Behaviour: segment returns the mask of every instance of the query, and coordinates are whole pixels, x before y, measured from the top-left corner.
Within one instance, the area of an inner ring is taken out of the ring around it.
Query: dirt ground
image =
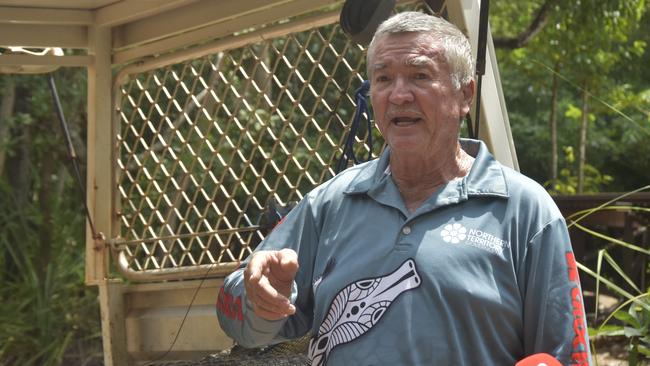
[[[628,366],[628,363],[627,359],[628,355],[625,349],[625,344],[623,340],[617,343],[613,342],[607,342],[610,344],[596,344],[596,348],[597,352],[594,362],[595,365],[602,366]]]
[[[593,336],[590,340],[594,345],[596,349],[596,355],[594,358],[594,366],[628,366],[628,353],[627,349],[628,339],[622,337],[611,337],[603,339],[594,339]],[[601,294],[598,302],[600,318],[614,310],[619,304],[619,300],[613,297]],[[645,362],[638,364],[644,366],[650,366],[650,362]],[[593,296],[593,293],[584,292],[586,297]]]

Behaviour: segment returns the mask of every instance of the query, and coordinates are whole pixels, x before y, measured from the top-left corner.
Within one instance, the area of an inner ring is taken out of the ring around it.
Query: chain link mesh
[[[117,136],[118,154],[118,189],[122,205],[120,213],[121,235],[126,241],[195,234],[191,237],[143,242],[125,247],[130,268],[138,271],[241,261],[264,236],[258,225],[267,201],[272,198],[281,203],[298,200],[317,184],[333,175],[330,166],[340,153],[339,148],[355,108],[352,93],[362,80],[359,70],[363,62],[363,50],[347,41],[337,26],[329,26],[217,54],[137,75],[121,87],[120,131]]]
[[[120,249],[129,271],[139,273],[238,262],[246,258],[265,235],[259,221],[270,198],[282,204],[297,201],[318,184],[330,178],[355,111],[354,92],[363,82],[362,70],[365,66],[365,49],[349,41],[337,24],[319,28],[300,32],[133,75],[119,87],[118,132],[115,138],[117,173],[118,217],[121,237],[126,241]],[[357,138],[357,156],[367,156],[370,147],[363,143],[368,132],[362,125]],[[379,151],[383,142],[379,135],[375,135],[373,151]],[[210,274],[224,274],[217,270]]]

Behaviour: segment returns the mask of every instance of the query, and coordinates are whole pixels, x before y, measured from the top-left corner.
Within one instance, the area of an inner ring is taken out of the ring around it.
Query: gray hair
[[[473,78],[474,74],[474,63],[471,52],[471,46],[467,38],[456,26],[442,18],[418,12],[400,12],[381,23],[375,33],[367,51],[367,65],[369,76],[371,72],[371,59],[378,41],[382,36],[397,33],[411,32],[426,33],[431,35],[435,38],[437,43],[442,47],[444,56],[452,69],[452,81],[455,88],[459,89],[463,86],[467,85]]]

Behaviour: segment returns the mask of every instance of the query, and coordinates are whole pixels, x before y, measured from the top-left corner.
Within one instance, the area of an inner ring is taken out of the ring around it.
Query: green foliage
[[[551,194],[566,194],[571,195],[577,193],[578,180],[577,171],[577,166],[575,161],[574,150],[572,146],[564,146],[564,167],[559,172],[558,179],[547,181],[544,185]],[[601,173],[597,168],[589,164],[585,164],[585,172],[584,193],[595,193],[604,191],[608,185],[615,179],[609,175]]]
[[[37,208],[31,205],[25,208],[17,208],[6,185],[1,185],[0,200],[5,203],[0,208],[0,220],[3,224],[3,229],[0,233],[0,251],[4,264],[11,263],[11,274],[6,266],[0,269],[0,280],[3,284],[0,288],[0,324],[0,364],[15,365],[57,365],[72,362],[80,364],[88,360],[80,360],[82,347],[87,359],[98,356],[90,354],[88,348],[96,347],[99,336],[98,310],[95,291],[84,286],[84,249],[82,237],[83,217],[76,212],[65,209],[59,209],[50,224],[56,228],[53,240],[52,257],[47,263],[42,263],[38,232],[34,228],[45,224]]]
[[[582,89],[587,87],[589,129],[587,134],[585,174],[585,192],[630,191],[650,181],[650,146],[647,142],[650,136],[650,53],[647,46],[650,41],[650,5],[644,0],[587,0],[564,2],[552,1],[554,9],[544,29],[522,48],[512,50],[498,49],[499,66],[513,135],[522,172],[545,184],[548,190],[556,194],[577,194],[578,174],[576,156],[579,146],[579,127],[582,116]],[[638,288],[605,249],[599,253],[599,264],[596,271],[581,265],[582,270],[596,278],[625,301],[602,325],[589,333],[592,337],[617,335],[628,339],[630,366],[648,362],[650,311],[647,293],[631,294],[623,290],[623,285]],[[491,18],[493,37],[512,37],[526,29],[544,0],[521,2],[497,2],[492,5]],[[551,140],[549,125],[553,77],[558,78],[557,113],[558,179],[550,180],[551,152],[549,148]],[[647,250],[615,238],[611,238],[573,222],[568,218],[568,222],[622,250],[631,250],[639,255],[648,256]],[[603,257],[618,277],[605,276],[599,265]],[[617,324],[609,324],[608,320],[615,317]]]
[[[0,122],[6,123],[9,143],[0,147],[8,156],[0,176],[0,292],[0,365],[40,365],[81,364],[97,357],[99,350],[99,312],[94,289],[84,287],[84,220],[79,190],[69,173],[70,165],[66,158],[65,140],[56,120],[46,78],[42,75],[13,76],[16,87],[16,99],[13,116]],[[85,151],[83,132],[85,121],[85,74],[83,70],[67,69],[56,72],[61,100],[78,154],[83,158]]]
[[[590,332],[593,336],[624,336],[628,341],[628,363],[630,366],[643,365],[650,360],[650,287],[646,293],[638,296],[632,301],[627,301],[617,308],[603,324],[596,329],[591,329]],[[613,317],[618,320],[618,324],[609,324],[606,322]]]
[[[613,314],[615,318],[623,322],[623,332],[626,338],[630,339],[630,348],[629,365],[636,365],[645,360],[650,360],[650,288],[648,292],[642,300],[649,306],[643,307],[634,302],[626,311],[622,309]]]
[[[592,190],[626,191],[650,181],[650,161],[639,157],[650,156],[650,144],[640,142],[650,138],[650,72],[646,66],[650,61],[650,54],[648,50],[650,19],[649,4],[642,0],[588,0],[576,2],[556,2],[546,25],[525,47],[512,50],[498,49],[499,67],[521,171],[540,182],[549,182],[551,161],[549,122],[553,75],[559,78],[557,119],[558,147],[573,146],[577,151],[579,144],[579,123],[581,116],[581,93],[584,86],[588,87],[589,101],[589,131],[587,136],[586,155],[588,166],[586,175],[595,175],[596,183]],[[523,2],[496,2],[491,10],[491,24],[494,37],[515,36],[527,27],[544,0],[534,0]],[[554,190],[571,193],[569,178],[577,175],[573,167],[560,157],[558,171],[563,173],[564,186]],[[604,182],[604,176],[614,177],[611,182]]]
[[[570,103],[567,108],[567,109],[565,113],[565,117],[575,122],[579,122],[581,120],[582,116],[582,110],[578,107]],[[589,122],[593,122],[597,119],[593,113],[589,113],[587,119],[588,117]]]
[[[625,211],[637,214],[650,214],[650,208],[644,207],[611,205],[630,194],[649,190],[650,186],[645,186],[633,191],[623,194],[596,208],[577,212],[566,218],[569,223],[569,227],[575,227],[596,238],[601,239],[609,244],[606,248],[598,250],[596,269],[591,269],[580,264],[579,265],[584,272],[596,279],[596,301],[598,305],[600,292],[600,283],[604,284],[613,293],[621,299],[622,303],[607,316],[602,322],[599,321],[597,305],[594,312],[594,319],[601,324],[589,330],[592,341],[601,337],[625,337],[628,341],[628,363],[633,366],[646,364],[650,359],[650,288],[644,291],[640,288],[639,284],[626,273],[626,269],[618,263],[615,257],[610,254],[617,248],[623,251],[631,251],[634,255],[650,258],[650,249],[634,243],[630,243],[583,226],[580,222],[591,214],[607,210]],[[607,275],[604,266],[605,262],[611,271]],[[614,324],[609,323],[615,319],[619,321]],[[649,272],[645,272],[646,280]],[[625,288],[629,289],[632,293],[628,292]]]

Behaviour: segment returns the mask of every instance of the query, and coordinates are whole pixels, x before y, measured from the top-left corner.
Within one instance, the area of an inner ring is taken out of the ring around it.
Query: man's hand
[[[283,249],[279,251],[261,251],[254,253],[252,257],[244,271],[244,281],[247,297],[251,304],[256,315],[268,320],[279,320],[295,313],[295,307],[291,304],[289,299],[294,278],[298,269],[297,253],[290,249]]]

